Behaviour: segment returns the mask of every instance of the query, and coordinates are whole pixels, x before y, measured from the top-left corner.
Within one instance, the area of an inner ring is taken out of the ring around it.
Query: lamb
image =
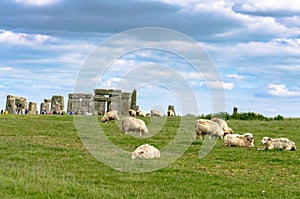
[[[232,146],[245,147],[254,147],[254,141],[253,134],[249,133],[247,133],[242,135],[238,134],[226,134],[224,137],[224,146],[228,146],[228,147]]]
[[[144,121],[143,120],[132,117],[125,117],[122,121],[122,132],[126,134],[130,131],[139,132],[140,134],[141,137],[142,135],[143,134],[148,134],[148,129]]]
[[[151,117],[155,116],[160,117],[162,116],[160,112],[157,110],[153,110],[155,109],[151,110]]]
[[[156,148],[155,147],[148,144],[143,144],[145,145],[142,145],[136,148],[136,149],[133,153],[132,151],[131,159],[143,158],[146,159],[160,158],[160,151]]]
[[[132,109],[129,109],[129,115],[135,117],[136,117],[136,111]]]
[[[281,149],[289,151],[294,151],[296,150],[296,146],[295,143],[287,138],[275,138],[263,137],[263,140],[262,138],[261,142],[264,146],[264,148],[257,148],[257,150],[266,150],[277,149]]]
[[[111,110],[113,111],[106,112],[102,118],[101,117],[101,122],[106,122],[110,120],[117,120],[118,122],[119,118],[118,111],[116,110]]]
[[[212,118],[211,120],[218,123],[225,133],[226,134],[232,134],[233,132],[233,130],[229,127],[228,126],[227,122],[224,120],[220,118]]]
[[[174,117],[175,115],[174,111],[170,109],[170,111],[169,109],[167,113],[168,117]]]
[[[146,117],[146,115],[143,111],[139,110],[137,112],[136,110],[136,115],[140,117]]]
[[[210,138],[214,137],[223,138],[224,136],[224,132],[219,125],[219,124],[213,121],[205,119],[199,119],[195,121],[195,129],[194,140],[196,140],[197,135],[200,136],[200,139],[203,140],[203,137],[201,136],[208,134],[206,135],[210,135]]]

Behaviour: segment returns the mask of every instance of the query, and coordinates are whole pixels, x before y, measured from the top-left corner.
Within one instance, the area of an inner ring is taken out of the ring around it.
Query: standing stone
[[[134,90],[135,94],[134,94],[130,92],[122,92],[121,90],[107,89],[95,89],[94,102],[95,109],[97,110],[98,114],[103,114],[108,111],[115,110],[117,110],[120,115],[128,115],[128,111],[133,105],[135,110],[136,108],[136,90]],[[135,103],[132,103],[132,98],[134,98]]]
[[[52,95],[51,104],[51,112],[59,112],[64,111],[64,98],[63,96],[55,95],[53,97]]]
[[[135,88],[132,93],[131,102],[131,109],[135,110],[136,112],[137,110],[137,92]]]
[[[32,114],[36,114],[37,110],[37,103],[35,102],[29,102],[29,110],[31,113]]]
[[[23,111],[22,112],[26,109],[27,109],[27,102],[26,98],[22,97],[15,96],[9,95],[7,95],[6,107],[6,111],[7,110],[9,114],[16,114],[14,113],[19,112]]]
[[[238,113],[238,109],[239,108],[235,107],[233,109],[233,115]]]
[[[91,113],[91,114],[95,114],[95,106],[93,100],[93,95],[89,93],[73,93],[69,95],[68,103],[67,112],[73,111],[72,112],[76,114],[81,114],[85,115]]]
[[[131,108],[132,100],[131,102],[132,98],[132,93],[128,92],[123,92],[121,95],[122,100],[121,109],[121,115],[127,115],[130,113],[127,111]]]
[[[40,108],[40,112],[41,114],[44,110],[46,113],[50,112],[50,111],[51,105],[50,107],[51,103],[51,99],[44,99],[44,102],[41,103]]]

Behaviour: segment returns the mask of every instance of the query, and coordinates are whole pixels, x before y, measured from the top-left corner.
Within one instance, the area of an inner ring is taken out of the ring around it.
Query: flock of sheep
[[[233,134],[233,130],[229,127],[226,121],[220,118],[212,118],[211,120],[205,119],[199,119],[195,121],[195,126],[194,141],[199,137],[203,142],[203,136],[209,136],[210,139],[219,138],[224,140],[224,146],[229,147],[233,146],[242,147],[254,147],[254,139],[253,134],[247,133],[242,135],[238,134]],[[142,117],[149,116],[162,116],[159,111],[155,110],[151,110],[151,113],[146,115],[143,111],[135,111],[131,109],[129,111],[129,117],[124,117],[122,121],[122,132],[126,134],[129,132],[138,132],[140,136],[148,134],[148,129],[144,121],[135,117],[136,116]],[[295,151],[296,147],[295,143],[287,138],[274,138],[264,137],[260,142],[265,146],[262,148],[257,148],[257,150],[262,150],[281,149],[289,151]],[[131,157],[132,159],[143,158],[145,159],[160,158],[160,151],[156,148],[148,144],[145,144],[140,146],[133,152]],[[109,111],[102,117],[101,121],[104,122],[111,120],[119,120],[119,116],[117,111]],[[172,110],[168,110],[168,117],[176,116]]]

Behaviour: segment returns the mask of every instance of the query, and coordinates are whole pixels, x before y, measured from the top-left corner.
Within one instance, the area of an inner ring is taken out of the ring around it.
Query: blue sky
[[[250,0],[246,1],[238,0],[210,1],[188,0],[184,1],[174,0],[99,1],[93,0],[88,1],[36,0],[2,0],[0,6],[0,109],[5,107],[6,95],[10,94],[25,97],[30,101],[41,103],[44,99],[56,94],[64,95],[67,103],[67,94],[73,92],[77,76],[85,61],[97,46],[114,35],[134,28],[153,27],[159,27],[171,29],[182,33],[195,40],[209,56],[217,69],[223,82],[215,82],[216,87],[223,86],[225,94],[226,111],[231,113],[234,106],[238,107],[240,112],[254,111],[269,116],[282,115],[288,117],[300,117],[300,5],[298,1],[292,0]],[[192,66],[177,56],[167,52],[156,50],[143,50],[131,52],[115,59],[103,76],[95,71],[95,78],[91,79],[92,85],[105,88],[115,88],[121,85],[130,92],[136,86],[139,92],[139,105],[145,112],[149,112],[151,107],[158,106],[165,110],[168,104],[174,104],[179,113],[185,114],[181,106],[185,106],[171,90],[161,85],[142,83],[138,85],[127,84],[120,81],[130,77],[132,69],[140,75],[146,71],[138,70],[139,66],[155,64],[172,68],[185,79],[193,90],[199,104],[193,109],[199,114],[212,112],[211,91],[207,86],[207,82],[194,71]],[[159,68],[155,67],[149,74],[164,75],[159,73]],[[124,43],[117,48],[123,47],[131,43]]]

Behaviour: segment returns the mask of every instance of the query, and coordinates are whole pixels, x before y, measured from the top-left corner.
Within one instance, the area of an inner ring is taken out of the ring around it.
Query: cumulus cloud
[[[209,88],[215,89],[219,89],[232,90],[234,87],[234,83],[228,82],[212,81],[211,82],[207,82]]]
[[[20,3],[31,6],[44,6],[56,3],[60,1],[61,0],[14,0],[15,2]]]
[[[279,0],[248,0],[234,6],[233,9],[236,11],[248,14],[260,15],[267,16],[265,15],[272,16],[284,16],[295,15],[296,13],[300,14],[300,6],[299,2],[292,0],[283,0],[285,1]]]
[[[246,77],[241,75],[235,74],[230,74],[226,76],[231,79],[233,79],[242,80],[246,78]]]
[[[17,45],[37,45],[43,43],[47,41],[53,41],[56,39],[52,37],[47,35],[38,34],[34,34],[18,33],[10,31],[4,30],[0,30],[0,43],[3,43]]]
[[[282,84],[276,84],[270,83],[269,82],[268,87],[270,90],[269,89],[269,94],[274,95],[272,96],[285,97],[289,97],[300,96],[300,89],[291,90],[286,87],[286,85]]]

